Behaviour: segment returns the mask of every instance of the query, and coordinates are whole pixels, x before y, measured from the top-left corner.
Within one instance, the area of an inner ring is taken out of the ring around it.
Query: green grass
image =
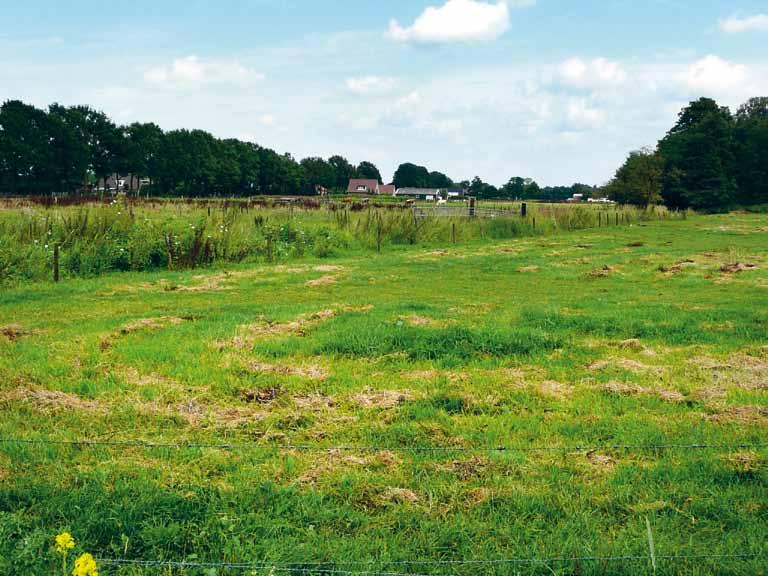
[[[605,209],[593,206],[532,205],[528,218],[521,218],[518,204],[509,203],[501,218],[466,218],[466,206],[457,206],[453,217],[437,216],[429,211],[416,213],[402,205],[358,205],[356,209],[346,203],[307,206],[257,205],[244,201],[197,203],[142,201],[128,201],[122,197],[107,205],[85,204],[77,206],[42,206],[21,200],[0,200],[0,285],[12,285],[25,281],[50,279],[53,273],[55,245],[60,247],[60,272],[62,277],[91,277],[114,271],[139,271],[196,269],[225,264],[292,261],[309,257],[322,258],[385,251],[413,245],[441,245],[488,239],[507,239],[603,226],[625,226],[634,222],[686,217],[657,207],[645,211],[629,207]]]
[[[401,566],[397,561],[600,556],[648,556],[645,519],[651,522],[658,556],[759,553],[754,559],[660,560],[657,574],[765,574],[768,522],[768,448],[576,450],[578,446],[765,443],[768,420],[768,260],[766,253],[767,216],[738,214],[655,221],[502,240],[477,236],[452,245],[436,237],[425,246],[390,245],[380,253],[350,245],[330,261],[303,254],[273,265],[257,259],[209,270],[125,272],[53,283],[19,281],[0,290],[0,437],[23,439],[94,440],[245,445],[237,449],[0,443],[0,574],[52,574],[58,566],[51,544],[56,533],[69,530],[82,550],[103,558],[322,564],[322,568],[441,574],[654,574],[649,561],[552,563],[548,565]],[[103,574],[210,574],[208,570],[100,566]],[[558,448],[540,451],[488,451],[499,446]],[[722,266],[738,263],[757,266],[737,273],[723,272]],[[412,451],[422,446],[464,450]]]

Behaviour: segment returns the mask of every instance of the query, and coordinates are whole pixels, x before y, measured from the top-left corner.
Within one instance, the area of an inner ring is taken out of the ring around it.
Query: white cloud
[[[346,79],[346,86],[349,91],[356,94],[383,94],[391,92],[396,83],[395,79],[390,77],[365,76],[363,77],[355,77]]]
[[[742,17],[735,15],[719,21],[719,26],[722,31],[729,33],[737,33],[749,31],[768,31],[768,15],[762,13],[751,16],[746,16]]]
[[[603,58],[599,58],[586,62],[576,56],[567,60],[560,65],[559,72],[560,79],[568,85],[580,87],[591,87],[621,84],[627,79],[627,75],[620,63]]]
[[[388,34],[391,39],[400,42],[433,43],[473,42],[494,40],[504,34],[509,26],[509,15],[508,2],[502,1],[492,3],[476,0],[449,0],[440,7],[429,6],[409,27],[403,27],[394,19],[390,21]],[[527,6],[533,2],[524,2]]]
[[[679,79],[684,88],[694,91],[710,93],[715,93],[727,91],[743,86],[747,79],[747,67],[743,65],[732,63],[715,55],[709,55],[691,64],[680,76]]]
[[[241,84],[251,81],[263,79],[263,75],[259,74],[236,61],[228,61],[200,60],[195,54],[181,58],[177,58],[168,66],[158,66],[145,71],[144,78],[148,83],[183,87],[207,84]]]
[[[586,100],[580,99],[569,102],[567,109],[567,116],[572,125],[579,127],[592,127],[597,126],[603,123],[606,117],[606,112],[591,105]]]

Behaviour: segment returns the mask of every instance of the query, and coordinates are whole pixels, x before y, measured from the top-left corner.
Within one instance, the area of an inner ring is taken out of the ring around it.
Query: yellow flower
[[[58,553],[62,554],[66,554],[68,550],[74,548],[75,542],[71,535],[67,532],[63,532],[65,533],[58,534],[55,539],[55,548]]]
[[[95,560],[91,554],[85,553],[76,560],[72,576],[99,576]]]

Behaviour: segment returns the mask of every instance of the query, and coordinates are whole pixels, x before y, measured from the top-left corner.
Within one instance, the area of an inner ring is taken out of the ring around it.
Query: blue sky
[[[515,175],[533,177],[542,184],[601,183],[607,180],[629,151],[655,143],[673,123],[682,105],[703,94],[735,108],[748,97],[768,94],[768,2],[751,0],[578,0],[251,0],[187,1],[27,0],[0,5],[0,100],[19,98],[37,105],[87,103],[104,110],[118,122],[155,121],[164,128],[205,128],[218,136],[248,139],[300,157],[340,153],[353,161],[374,160],[388,179],[399,162],[414,161],[461,179],[477,176],[498,185]]]

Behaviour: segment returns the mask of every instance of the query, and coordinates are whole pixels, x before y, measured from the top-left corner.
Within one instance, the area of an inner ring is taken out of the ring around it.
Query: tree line
[[[370,162],[363,162],[356,166],[341,156],[333,156],[327,159],[311,157],[298,162],[289,154],[281,154],[256,144],[235,139],[218,139],[206,131],[181,129],[165,132],[155,123],[135,123],[125,126],[117,125],[104,113],[87,106],[63,106],[55,103],[45,110],[15,100],[5,102],[0,109],[0,195],[48,195],[56,193],[86,192],[103,188],[110,177],[127,176],[129,192],[138,192],[139,183],[143,181],[142,194],[198,196],[276,194],[294,195],[315,194],[319,187],[331,190],[346,190],[350,178],[382,179],[379,170]]]
[[[104,113],[87,106],[50,105],[46,111],[13,99],[0,106],[0,195],[45,195],[99,190],[111,176],[128,176],[128,191],[144,193],[163,196],[314,195],[321,189],[344,192],[351,177],[384,181],[378,168],[367,160],[355,166],[339,154],[329,158],[309,157],[297,162],[290,154],[282,154],[254,143],[231,139],[218,139],[206,131],[181,129],[165,132],[155,123],[116,124]],[[701,98],[680,111],[677,123],[654,148],[632,152],[607,185],[599,187],[578,183],[568,186],[540,187],[533,179],[516,176],[500,187],[485,182],[479,177],[457,182],[445,174],[409,162],[398,166],[392,181],[396,188],[461,188],[481,199],[511,198],[560,202],[575,195],[607,196],[621,203],[641,205],[664,204],[672,208],[713,210],[768,203],[768,98],[752,98],[734,113],[709,98]]]
[[[561,201],[580,193],[586,197],[597,194],[598,188],[584,184],[576,183],[569,186],[558,186],[540,187],[532,178],[513,177],[503,186],[497,187],[482,180],[478,175],[471,180],[465,180],[456,182],[441,172],[431,171],[428,168],[410,163],[400,165],[395,173],[393,183],[398,188],[408,187],[419,188],[439,188],[443,189],[458,188],[466,190],[473,196],[483,199],[521,199],[551,201]]]
[[[690,104],[681,111],[674,127],[660,140],[655,148],[632,152],[611,181],[604,187],[603,192],[618,202],[644,206],[662,203],[672,208],[706,210],[724,210],[739,206],[768,205],[768,97],[751,99],[740,107],[735,114],[712,99],[702,98]]]

